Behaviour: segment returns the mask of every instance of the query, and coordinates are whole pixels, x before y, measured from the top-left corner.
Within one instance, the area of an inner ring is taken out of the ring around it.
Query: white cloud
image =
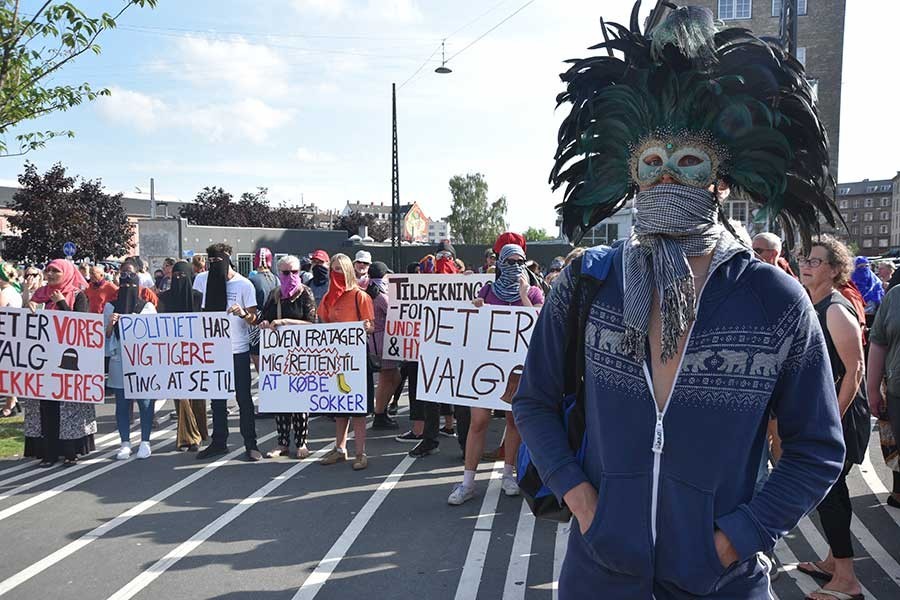
[[[415,0],[350,0],[293,0],[292,5],[297,12],[304,15],[315,14],[328,19],[342,18],[346,19],[379,21],[402,24],[417,23],[423,21],[423,14]]]
[[[332,163],[337,161],[336,157],[334,155],[327,152],[314,151],[304,147],[301,147],[296,150],[295,156],[298,161],[305,163],[316,163],[320,164],[325,163]]]
[[[100,113],[109,120],[118,123],[130,125],[139,131],[146,133],[151,132],[159,128],[167,118],[168,108],[164,102],[156,98],[139,92],[128,90],[115,86],[110,86],[111,95],[107,97],[102,97],[98,105]]]
[[[223,82],[238,94],[265,97],[280,97],[287,92],[290,67],[282,55],[272,47],[252,43],[239,36],[228,39],[210,39],[202,37],[190,37],[179,39],[176,45],[176,60],[168,62],[151,63],[151,68],[165,72],[180,80],[187,81],[198,87],[218,86]]]
[[[257,98],[246,98],[234,102],[193,105],[186,103],[170,104],[158,98],[139,92],[113,87],[111,96],[103,98],[98,105],[99,113],[111,122],[131,127],[143,133],[164,129],[182,129],[186,127],[201,135],[207,141],[216,142],[226,140],[247,141],[258,144],[264,142],[272,131],[286,124],[292,116],[292,111],[274,107]]]

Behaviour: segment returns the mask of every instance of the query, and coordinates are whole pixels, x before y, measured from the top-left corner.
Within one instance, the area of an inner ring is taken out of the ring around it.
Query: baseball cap
[[[372,264],[372,258],[371,253],[367,251],[362,250],[357,252],[355,258],[355,262],[359,262],[367,264]]]
[[[329,263],[330,261],[329,255],[325,251],[320,249],[312,253],[311,258],[313,260],[317,260],[321,261],[325,263]]]

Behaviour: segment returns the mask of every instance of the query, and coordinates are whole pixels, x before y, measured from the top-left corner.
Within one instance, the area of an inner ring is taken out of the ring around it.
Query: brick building
[[[900,178],[900,173],[896,178],[884,180],[865,180],[858,182],[840,183],[837,187],[837,202],[839,210],[847,225],[847,231],[839,227],[836,233],[858,247],[860,254],[870,256],[883,254],[900,241],[900,211],[894,209]]]

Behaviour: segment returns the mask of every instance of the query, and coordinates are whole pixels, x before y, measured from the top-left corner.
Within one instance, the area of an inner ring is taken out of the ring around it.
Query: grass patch
[[[16,415],[9,418],[0,419],[0,458],[4,458],[17,456],[21,457],[24,450],[24,433],[23,429],[24,419],[23,415]]]

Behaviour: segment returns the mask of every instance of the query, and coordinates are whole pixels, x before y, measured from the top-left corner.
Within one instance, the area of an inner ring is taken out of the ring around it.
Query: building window
[[[878,244],[879,248],[887,248],[889,245],[889,240],[884,238],[880,238],[882,239],[879,239]]]
[[[873,221],[873,213],[871,212],[865,212],[864,215],[864,221],[869,222]]]
[[[873,240],[871,239],[865,239],[862,244],[864,248],[872,248],[873,246]]]
[[[591,246],[601,244],[610,245],[618,239],[618,223],[600,223],[590,230],[584,237],[580,243],[583,246]]]
[[[796,47],[796,58],[800,64],[806,67],[806,62],[807,56],[806,47]]]
[[[867,225],[863,227],[863,235],[872,235],[873,233],[873,226],[869,225]]]
[[[849,201],[845,199],[841,199],[843,200],[840,200],[839,206],[842,210],[843,209],[849,208]]]
[[[858,198],[857,198],[853,200],[853,208],[857,209],[858,208],[860,207],[860,202]]]
[[[838,190],[839,195],[846,195],[850,193],[851,188],[849,187],[842,187],[844,188],[839,188],[839,192]]]
[[[878,190],[878,186],[877,185],[875,186],[867,186],[866,189],[866,193],[872,193],[877,191]]]
[[[772,17],[780,17],[782,10],[782,0],[772,0]],[[798,15],[807,15],[807,0],[798,0],[797,5]]]
[[[844,222],[848,222],[849,220],[849,213],[841,213],[841,217]]]
[[[854,212],[851,216],[851,221],[853,222],[857,222],[858,220],[859,213]]]
[[[889,207],[890,205],[890,198],[888,197],[885,197],[881,198],[881,206],[884,207]]]
[[[886,184],[884,185],[882,185],[880,189],[884,192],[891,191],[892,184]]]
[[[864,205],[866,208],[870,208],[874,206],[874,203],[872,198],[866,198],[864,201]]]
[[[882,234],[887,234],[889,233],[889,229],[888,225],[881,225],[879,228],[879,233]]]
[[[238,263],[237,267],[240,274],[246,277],[252,269],[252,264],[253,254],[238,254],[237,257]]]
[[[718,0],[718,7],[719,19],[726,20],[747,19],[751,18],[751,8],[752,0]]]
[[[858,226],[855,226],[851,227],[851,233],[853,236],[857,236],[859,233],[859,228]]]
[[[887,221],[891,218],[888,211],[881,211],[880,214],[880,220],[883,221]]]

